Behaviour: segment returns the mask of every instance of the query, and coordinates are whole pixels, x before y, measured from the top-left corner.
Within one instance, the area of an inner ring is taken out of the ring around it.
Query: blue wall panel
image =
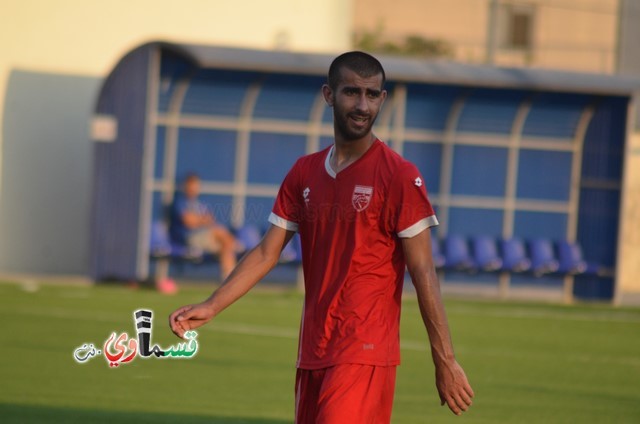
[[[572,153],[567,152],[521,149],[519,156],[518,172],[517,197],[521,199],[530,199],[560,201],[568,201],[570,196]]]
[[[564,93],[538,93],[534,99],[523,129],[523,135],[528,136],[564,138],[570,138],[574,137],[576,128],[581,115],[585,107],[590,100],[590,96]]]
[[[407,84],[407,97],[405,115],[405,126],[409,128],[441,131],[445,128],[453,103],[462,91],[459,87],[443,86]]]
[[[504,196],[506,187],[506,182],[507,160],[508,152],[506,148],[485,147],[477,146],[461,146],[459,145],[454,147],[454,159],[451,189],[452,194],[479,196]]]
[[[246,198],[245,219],[245,224],[255,225],[262,230],[264,230],[270,225],[268,219],[274,204],[275,198],[271,197],[261,197],[249,196]]]
[[[590,275],[580,275],[575,277],[574,294],[577,298],[596,299],[612,299],[614,294],[614,282],[613,278],[601,277]]]
[[[526,273],[522,274],[514,273],[510,275],[510,285],[514,287],[530,285],[535,285],[535,287],[560,288],[562,287],[564,280],[564,276],[560,275],[546,274],[542,276],[533,276],[532,274]]]
[[[465,236],[482,235],[486,235],[498,237],[502,235],[503,220],[504,214],[503,210],[453,207],[449,211],[449,223],[448,232],[451,234],[457,234]]]
[[[276,119],[306,121],[309,119],[311,110],[315,100],[320,94],[320,89],[323,82],[322,78],[288,75],[276,75],[269,75],[262,84],[260,92],[254,110],[254,118],[259,119]]]
[[[600,99],[588,128],[583,149],[582,166],[582,188],[580,194],[579,216],[577,237],[582,246],[585,259],[589,262],[613,270],[616,264],[619,222],[620,192],[628,102],[627,98],[612,97]],[[590,298],[612,298],[614,283],[612,278],[585,276],[576,277],[575,290],[576,296]]]
[[[461,132],[492,133],[507,134],[511,133],[517,110],[525,97],[525,93],[520,91],[506,90],[500,90],[478,89],[473,92],[465,101],[459,120],[457,130]]]
[[[590,261],[610,267],[615,266],[617,247],[617,230],[619,226],[619,212],[620,195],[619,191],[615,190],[581,189],[579,217],[578,239],[582,245],[585,257]]]
[[[163,175],[164,161],[165,151],[165,147],[166,127],[162,126],[158,126],[156,129],[156,144],[155,148],[154,169],[154,179],[162,179]]]
[[[267,184],[280,184],[297,159],[305,154],[306,150],[306,137],[301,135],[279,134],[255,132],[251,134],[248,170],[248,181],[252,183]]]
[[[403,157],[415,164],[424,178],[429,193],[437,194],[439,192],[442,156],[442,143],[420,143],[406,141],[403,146]]]
[[[162,193],[158,191],[154,191],[152,198],[152,222],[159,221],[163,221],[169,219],[168,210],[169,206],[162,203]]]
[[[332,124],[333,122],[333,108],[328,106],[329,105],[325,105],[321,121],[326,124]]]
[[[201,194],[200,200],[211,214],[215,217],[216,221],[230,227],[232,215],[232,200],[231,196],[208,194]],[[208,182],[203,180],[203,183]]]
[[[624,151],[625,124],[627,116],[627,109],[628,99],[624,98],[602,99],[597,107],[586,134],[583,151],[582,174],[583,178],[597,179],[601,181],[618,182],[622,180],[622,167]]]
[[[514,225],[514,235],[526,239],[536,238],[541,237],[556,240],[566,239],[568,217],[566,213],[545,212],[523,211],[516,211]]]
[[[94,170],[93,193],[91,256],[90,273],[93,278],[98,280],[107,278],[126,279],[137,279],[138,262],[148,258],[139,258],[137,249],[139,237],[140,197],[143,179],[142,170],[146,117],[148,68],[150,64],[150,47],[142,47],[136,52],[131,53],[119,63],[115,70],[110,74],[101,91],[96,109],[96,113],[112,115],[118,121],[118,132],[116,140],[110,143],[94,143]]]
[[[325,148],[330,146],[334,144],[334,140],[333,137],[329,137],[321,136],[320,139],[319,146],[320,144],[319,150],[323,150]]]
[[[204,180],[223,181],[230,182],[234,180],[236,144],[237,133],[230,131],[201,129],[193,128],[181,128],[179,132],[177,157],[176,176],[180,181],[189,173],[195,172]]]
[[[248,87],[256,80],[256,74],[239,71],[201,70],[189,81],[189,87],[186,94],[182,108],[181,113],[186,114],[197,114],[232,117],[237,118],[240,114]]]

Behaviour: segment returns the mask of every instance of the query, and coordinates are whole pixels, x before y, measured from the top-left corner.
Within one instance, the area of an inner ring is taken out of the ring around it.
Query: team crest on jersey
[[[372,197],[373,187],[367,186],[356,185],[353,192],[352,199],[352,203],[355,209],[359,212],[365,210],[369,205]]]

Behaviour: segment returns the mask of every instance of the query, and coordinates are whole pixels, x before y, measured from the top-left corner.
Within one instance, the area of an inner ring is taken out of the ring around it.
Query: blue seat
[[[530,256],[532,264],[532,270],[537,277],[545,274],[557,272],[559,268],[559,264],[554,254],[553,243],[551,240],[543,238],[536,238],[529,241]]]
[[[558,271],[563,273],[572,274],[581,274],[587,272],[588,268],[588,264],[583,258],[582,250],[579,244],[565,240],[561,240],[557,244],[559,266]]]
[[[512,272],[525,272],[531,270],[531,261],[527,256],[525,245],[522,239],[516,238],[511,238],[507,239],[500,240],[500,247],[502,258],[502,270]]]
[[[262,236],[260,229],[256,226],[251,224],[246,224],[235,231],[236,240],[242,245],[241,254],[251,249],[260,243]]]
[[[434,266],[437,269],[443,268],[445,264],[446,260],[441,250],[440,245],[440,241],[435,235],[431,235],[431,246],[432,258]]]
[[[168,229],[166,223],[159,221],[154,221],[151,226],[150,239],[150,255],[155,258],[167,257],[171,255],[172,251],[172,247],[170,241]]]
[[[283,263],[301,262],[302,260],[300,243],[299,234],[296,232],[289,242],[283,249],[281,253],[279,261]]]
[[[469,247],[465,238],[458,235],[447,235],[444,240],[444,247],[445,267],[451,269],[465,271],[463,270],[469,271],[474,269],[474,262],[469,251]]]
[[[473,256],[476,266],[483,271],[492,272],[501,269],[503,262],[499,255],[495,239],[489,236],[475,236],[471,238],[471,243],[473,252]]]

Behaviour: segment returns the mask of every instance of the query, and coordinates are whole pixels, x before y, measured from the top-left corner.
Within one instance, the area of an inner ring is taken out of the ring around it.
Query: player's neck
[[[364,155],[368,149],[372,146],[376,138],[371,132],[368,136],[358,140],[345,141],[337,139],[335,140],[333,152],[330,161],[331,166],[336,173],[337,173],[344,169]]]

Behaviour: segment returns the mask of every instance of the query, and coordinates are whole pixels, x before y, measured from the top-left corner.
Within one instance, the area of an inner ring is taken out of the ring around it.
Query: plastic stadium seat
[[[246,224],[237,230],[235,235],[237,240],[242,246],[241,252],[245,252],[251,249],[257,245],[261,240],[262,236],[261,232],[257,226],[249,224]]]
[[[531,269],[531,261],[527,256],[525,245],[521,239],[517,238],[502,239],[500,243],[503,263],[502,266],[502,270],[512,272],[525,272]]]
[[[572,274],[578,274],[585,273],[588,268],[587,262],[583,258],[582,250],[579,244],[565,240],[557,242],[559,266],[558,272]]]
[[[532,266],[532,270],[535,275],[539,276],[550,273],[556,272],[559,268],[559,264],[555,256],[552,241],[548,239],[536,238],[529,241],[530,255]]]
[[[440,241],[435,235],[431,235],[431,245],[432,257],[433,263],[436,269],[440,269],[440,268],[444,267],[446,261],[444,256],[442,253],[440,246]]]
[[[159,221],[154,221],[151,226],[150,241],[150,255],[157,258],[170,256],[172,252],[172,248],[169,237],[168,229],[166,223]]]
[[[445,267],[457,270],[474,270],[474,262],[470,254],[468,245],[466,240],[464,237],[456,235],[448,235],[444,241],[444,245]]]
[[[473,250],[474,260],[477,267],[484,271],[488,271],[489,272],[501,269],[502,265],[502,260],[499,256],[495,239],[488,236],[475,236],[471,238],[471,243]]]
[[[281,253],[279,261],[282,263],[300,262],[302,260],[301,253],[299,236],[296,232],[289,242],[284,248]]]

